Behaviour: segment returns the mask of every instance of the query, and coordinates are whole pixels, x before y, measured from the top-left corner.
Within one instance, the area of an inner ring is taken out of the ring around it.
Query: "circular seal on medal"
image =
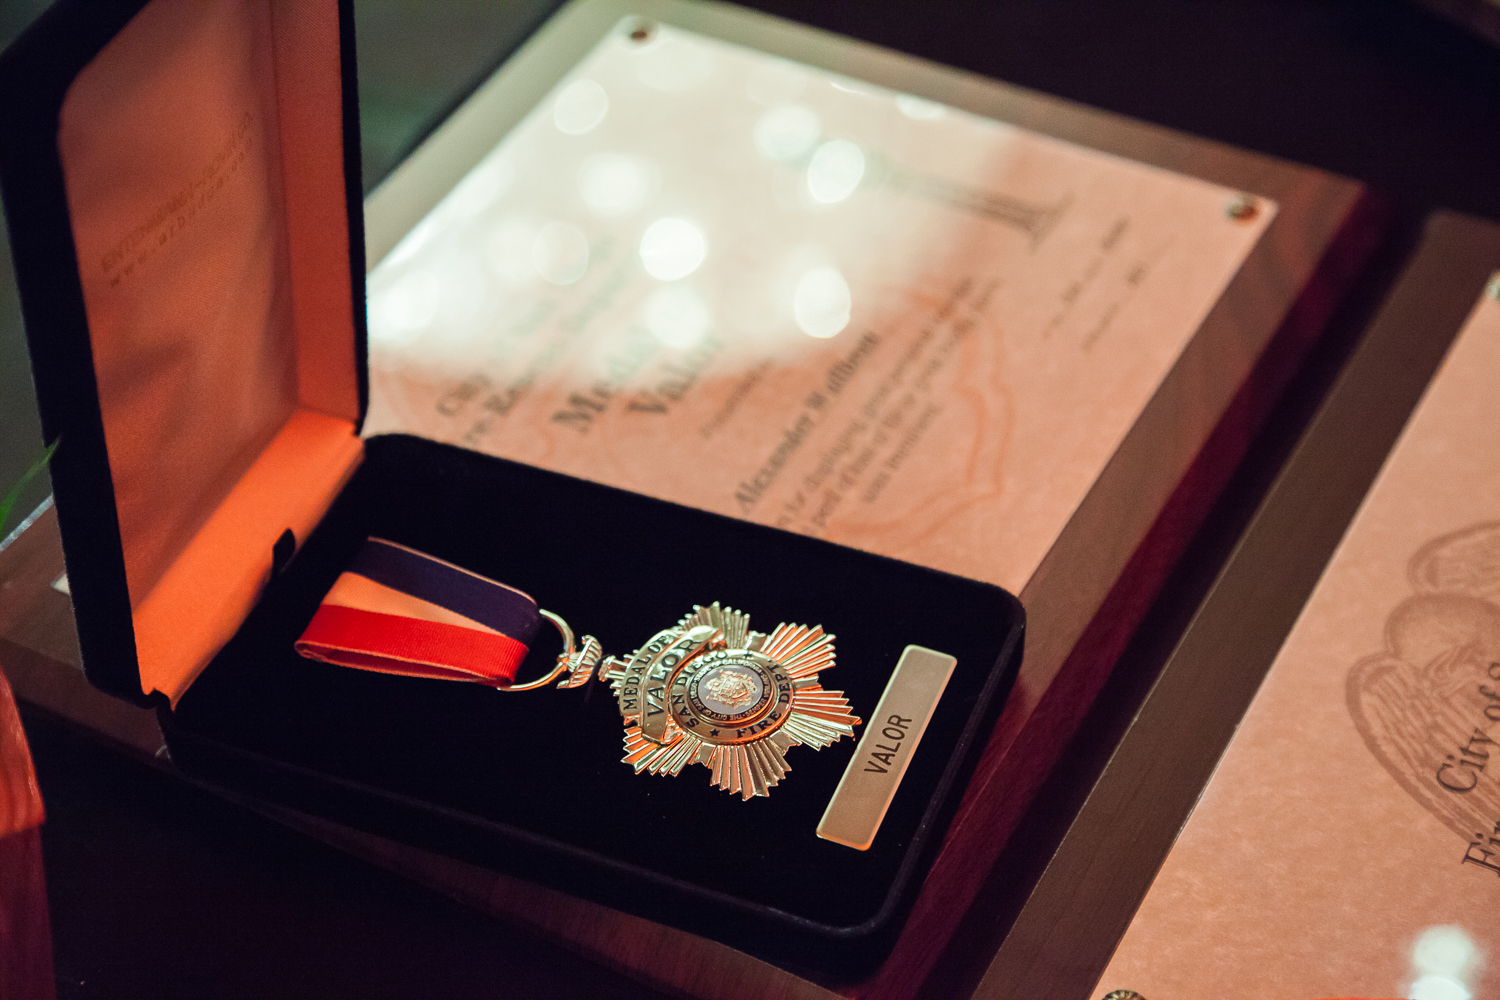
[[[671,687],[671,707],[673,719],[680,728],[711,744],[732,745],[765,738],[784,723],[789,715],[793,694],[792,679],[769,656],[748,649],[725,649],[703,654],[677,675]]]
[[[737,669],[737,665],[722,667],[700,679],[704,703],[713,710],[721,712],[733,712],[764,696],[764,684],[756,673]]]

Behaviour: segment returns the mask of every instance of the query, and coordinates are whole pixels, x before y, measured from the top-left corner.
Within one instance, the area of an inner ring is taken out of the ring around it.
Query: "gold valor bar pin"
[[[854,754],[817,828],[817,836],[861,851],[870,847],[957,662],[953,656],[911,644],[904,651],[870,720]]]

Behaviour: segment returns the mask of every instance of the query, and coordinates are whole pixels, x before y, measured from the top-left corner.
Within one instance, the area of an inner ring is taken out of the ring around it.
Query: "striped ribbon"
[[[504,687],[511,683],[541,622],[537,604],[529,595],[441,560],[387,540],[371,537],[332,587],[294,648],[303,656],[338,665],[393,674],[484,683]]]

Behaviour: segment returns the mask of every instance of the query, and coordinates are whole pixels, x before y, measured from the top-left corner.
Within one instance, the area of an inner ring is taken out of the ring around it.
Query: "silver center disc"
[[[765,684],[758,672],[744,665],[731,662],[711,669],[698,679],[696,691],[698,699],[706,709],[726,719],[741,715],[759,705],[765,690]]]

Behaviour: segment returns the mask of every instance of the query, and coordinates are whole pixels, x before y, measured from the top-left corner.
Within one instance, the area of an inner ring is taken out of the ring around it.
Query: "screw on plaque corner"
[[[1248,221],[1258,216],[1260,212],[1258,201],[1253,195],[1241,193],[1232,199],[1226,207],[1226,217],[1236,221]]]
[[[644,44],[652,40],[656,35],[656,26],[648,21],[638,21],[632,26],[627,35],[630,40],[638,44]]]
[[[1106,995],[1102,1000],[1145,1000],[1144,997],[1135,991],[1122,989],[1113,991]]]
[[[1487,296],[1493,300],[1500,300],[1500,272],[1496,272],[1487,283],[1485,291]]]

